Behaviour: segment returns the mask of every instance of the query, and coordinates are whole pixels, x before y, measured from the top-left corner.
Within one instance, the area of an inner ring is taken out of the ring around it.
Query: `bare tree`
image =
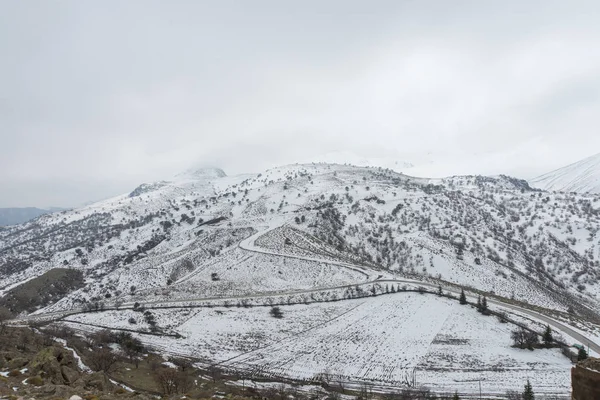
[[[522,327],[520,327],[511,332],[511,338],[515,347],[533,349],[539,342],[538,334]]]
[[[373,398],[373,396],[372,387],[366,383],[362,383],[360,387],[359,393],[357,397],[357,400],[369,400]]]
[[[277,398],[279,400],[286,400],[288,396],[288,391],[284,383],[280,383],[276,388],[276,392]]]
[[[191,387],[191,381],[186,373],[172,368],[162,368],[155,371],[154,377],[156,382],[163,392],[164,394],[169,395],[187,392]]]
[[[193,364],[191,360],[186,358],[171,358],[170,361],[174,364],[182,370],[180,371],[185,371],[192,368]]]
[[[103,330],[98,331],[89,336],[93,342],[95,346],[104,346],[111,343],[115,343],[116,341],[116,336],[111,331],[107,329],[103,329]]]
[[[221,377],[221,371],[218,367],[214,365],[210,365],[207,369],[207,370],[210,374],[213,380],[213,383],[216,383]]]
[[[96,371],[100,371],[108,373],[115,371],[117,366],[117,362],[119,361],[119,357],[108,348],[102,348],[91,352],[88,357],[89,363],[92,369]]]
[[[165,395],[177,394],[177,371],[173,369],[169,368],[161,368],[155,372],[154,377],[156,382]]]
[[[330,368],[326,367],[324,371],[323,371],[317,375],[317,379],[320,381],[322,386],[326,387],[330,386],[332,380],[332,376]]]
[[[129,360],[129,362],[135,365],[136,369],[139,367],[139,363],[142,355],[144,351],[144,348],[139,339],[133,338],[127,341],[121,345],[124,353]]]
[[[0,311],[0,334],[4,334],[8,320],[12,319],[12,315],[9,310],[1,306]]]

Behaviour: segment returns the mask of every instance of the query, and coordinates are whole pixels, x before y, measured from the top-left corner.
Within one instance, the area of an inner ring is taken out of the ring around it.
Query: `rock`
[[[80,373],[75,370],[65,365],[64,365],[62,366],[61,367],[61,374],[63,378],[65,384],[70,385],[74,384],[80,377]]]
[[[108,391],[113,389],[114,385],[110,381],[107,376],[99,372],[98,372],[87,375],[84,376],[85,386],[87,388],[92,388],[102,392]]]
[[[14,358],[9,361],[8,361],[7,365],[9,370],[17,369],[21,369],[30,362],[27,358],[17,357],[19,358]]]
[[[39,351],[29,364],[29,368],[32,375],[39,375],[51,383],[57,385],[61,385],[67,383],[72,383],[68,379],[77,379],[71,371],[76,371],[76,363],[72,354],[72,352],[61,347],[55,346],[51,346],[43,349]],[[63,374],[63,367],[67,367],[67,374],[67,378]]]
[[[137,393],[137,392],[130,397],[133,397],[137,400],[154,400],[154,397],[148,394],[144,393]]]
[[[66,398],[70,397],[71,393],[71,389],[67,386],[61,385],[57,385],[47,384],[35,389],[35,393],[37,393],[36,399],[42,396],[48,397],[59,398]]]
[[[598,371],[600,372],[600,359],[598,358],[590,357],[585,360],[578,362],[578,366],[581,366],[588,369]]]
[[[7,395],[12,394],[12,389],[7,378],[0,376],[0,397],[3,397]]]
[[[69,400],[83,400],[80,396],[76,395],[74,395],[70,397]]]
[[[75,389],[81,389],[81,391],[83,391],[85,387],[85,383],[83,379],[78,379],[72,384],[70,386]]]

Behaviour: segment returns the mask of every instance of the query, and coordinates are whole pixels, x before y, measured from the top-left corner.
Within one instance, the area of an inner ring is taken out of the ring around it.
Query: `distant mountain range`
[[[549,191],[566,192],[591,193],[600,193],[600,153],[597,154],[530,180],[529,183],[534,187]]]
[[[48,209],[43,209],[32,207],[27,207],[23,208],[0,208],[0,226],[6,226],[20,224],[28,221],[38,217],[42,215],[64,210],[63,208],[52,207]]]

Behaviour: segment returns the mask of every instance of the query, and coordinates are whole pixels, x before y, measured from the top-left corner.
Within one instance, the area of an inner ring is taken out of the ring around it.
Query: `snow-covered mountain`
[[[0,229],[0,304],[24,314],[73,313],[71,323],[96,324],[115,328],[177,333],[185,338],[169,341],[162,337],[143,336],[155,346],[259,373],[307,379],[326,370],[350,380],[361,379],[399,385],[407,384],[416,367],[432,382],[470,381],[473,362],[489,382],[520,387],[520,378],[526,370],[533,382],[551,382],[549,389],[568,387],[569,364],[556,348],[530,353],[510,348],[510,328],[448,298],[425,297],[403,292],[439,287],[451,294],[463,288],[472,296],[486,295],[497,311],[508,312],[514,320],[541,323],[526,312],[543,312],[584,329],[600,319],[597,314],[600,297],[600,194],[545,193],[531,188],[527,182],[509,177],[458,176],[441,179],[414,178],[388,169],[335,164],[313,163],[283,166],[252,175],[228,176],[219,170],[192,171],[168,181],[142,184],[131,192],[78,209],[42,216],[26,224]],[[262,307],[279,304],[285,316],[278,324]],[[141,305],[147,308],[169,306],[170,310],[153,310],[151,318],[139,312]],[[39,293],[38,277],[53,290]],[[383,295],[367,301],[366,296]]]
[[[65,266],[85,271],[89,278],[84,297],[80,292],[76,297],[79,302],[90,301],[100,295],[118,296],[126,292],[129,282],[139,280],[138,273],[146,277],[135,285],[148,288],[165,286],[169,277],[178,278],[177,268],[181,259],[191,259],[195,269],[207,262],[225,264],[238,250],[220,254],[263,227],[275,227],[262,237],[310,235],[333,248],[326,251],[335,258],[355,257],[349,261],[396,275],[436,278],[496,293],[505,297],[523,296],[530,303],[566,310],[572,302],[597,305],[600,293],[600,248],[597,235],[600,228],[600,195],[548,194],[531,189],[527,182],[504,176],[494,177],[469,176],[434,179],[414,178],[385,169],[331,164],[306,164],[275,168],[261,174],[229,177],[215,169],[187,173],[178,179],[141,185],[130,193],[78,209],[42,216],[31,222],[2,229],[0,233],[0,289],[10,287],[52,269]],[[241,282],[227,282],[229,291],[257,290],[251,285],[242,289]],[[223,295],[220,283],[207,289],[210,295]],[[264,289],[279,289],[285,279],[280,279],[278,284]],[[569,299],[556,299],[557,292]]]
[[[530,184],[534,187],[549,191],[588,193],[600,193],[600,153],[595,155],[530,180]]]

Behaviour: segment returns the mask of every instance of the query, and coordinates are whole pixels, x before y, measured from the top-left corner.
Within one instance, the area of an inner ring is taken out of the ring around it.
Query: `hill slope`
[[[595,155],[535,178],[530,181],[531,185],[537,188],[549,191],[586,193],[600,193],[600,153]]]
[[[523,181],[507,177],[455,177],[438,180],[412,178],[389,170],[325,164],[283,166],[251,177],[227,177],[222,174],[197,174],[197,178],[143,185],[131,193],[78,209],[42,216],[34,221],[0,230],[0,290],[6,290],[55,268],[65,267],[83,270],[88,278],[86,287],[69,296],[82,302],[121,296],[131,291],[131,286],[148,289],[169,286],[194,271],[194,279],[187,279],[186,286],[200,281],[205,295],[230,294],[257,289],[250,282],[269,278],[261,284],[265,291],[281,289],[300,282],[292,261],[283,260],[279,254],[309,256],[322,271],[323,286],[356,280],[353,272],[337,274],[336,268],[325,266],[318,260],[343,261],[370,269],[373,276],[382,273],[420,279],[439,279],[496,293],[507,298],[514,297],[542,306],[564,310],[576,304],[597,305],[600,292],[600,248],[597,235],[600,228],[600,196],[551,194],[534,191]],[[257,232],[262,232],[256,243],[272,255],[270,261],[237,248],[240,243]],[[248,272],[231,274],[233,264]],[[274,268],[280,268],[277,281],[271,278]],[[213,281],[211,273],[228,278]]]
[[[436,372],[449,371],[454,381],[471,379],[481,372],[496,377],[513,388],[522,387],[520,377],[530,374],[533,383],[551,390],[568,390],[569,362],[556,348],[533,353],[510,348],[510,327],[455,301],[463,287],[472,301],[484,293],[496,310],[504,310],[515,319],[527,306],[568,321],[597,321],[600,290],[600,195],[547,193],[531,188],[527,182],[509,177],[460,176],[434,180],[410,177],[387,169],[328,164],[305,164],[275,168],[256,175],[229,177],[216,169],[183,174],[175,180],[140,185],[130,193],[77,209],[40,217],[34,221],[0,230],[0,296],[8,296],[28,287],[27,282],[59,267],[83,272],[84,282],[35,306],[34,318],[68,317],[69,323],[90,331],[100,326],[144,332],[143,340],[157,348],[201,358],[204,363],[221,362],[227,367],[247,369],[261,376],[309,377],[327,370],[347,381],[402,385],[415,373],[431,384],[444,381]],[[267,310],[275,304],[282,308],[283,318],[272,317]],[[477,372],[469,371],[470,359],[477,365]],[[438,286],[447,297],[437,299]],[[475,352],[482,355],[475,360],[468,357]],[[444,360],[458,360],[447,366]]]

